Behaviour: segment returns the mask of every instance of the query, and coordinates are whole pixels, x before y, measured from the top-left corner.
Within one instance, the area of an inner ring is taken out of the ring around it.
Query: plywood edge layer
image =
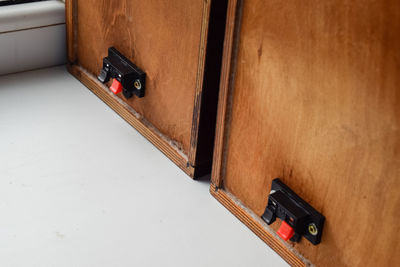
[[[200,41],[198,62],[196,79],[195,96],[193,106],[194,107],[193,112],[192,127],[191,132],[190,145],[189,156],[188,156],[190,164],[194,164],[196,160],[196,155],[198,135],[199,120],[203,86],[204,69],[206,54],[206,49],[208,26],[208,22],[210,11],[210,1],[204,1],[203,6],[202,15],[202,19],[200,37]]]
[[[258,222],[242,207],[238,201],[233,199],[229,194],[229,193],[222,189],[218,189],[212,182],[210,188],[210,193],[225,207],[243,223],[258,236],[287,262],[292,266],[308,266],[312,265],[309,263],[299,255],[293,249],[286,246],[278,240],[279,239],[269,232]]]
[[[221,68],[220,89],[218,99],[218,105],[216,125],[214,148],[212,172],[212,182],[219,187],[221,186],[225,170],[224,169],[226,153],[226,142],[228,135],[230,106],[231,106],[229,94],[231,94],[235,67],[235,59],[234,57],[237,49],[239,34],[235,31],[239,31],[239,20],[240,16],[236,14],[241,11],[241,0],[233,0],[228,2],[227,13],[227,18],[222,63]]]
[[[72,63],[76,61],[76,45],[75,41],[76,31],[75,23],[76,19],[76,0],[66,0],[65,3],[65,8],[66,26],[67,52],[68,60],[71,64]]]
[[[141,118],[139,114],[134,114],[130,107],[128,107],[120,100],[106,90],[104,85],[99,82],[81,67],[77,65],[70,65],[69,63],[68,68],[69,72],[79,80],[95,94],[140,133],[186,173],[192,178],[194,175],[194,168],[187,164],[188,160],[184,154],[173,147],[172,141],[168,139],[160,133],[152,126],[145,122],[143,118]]]

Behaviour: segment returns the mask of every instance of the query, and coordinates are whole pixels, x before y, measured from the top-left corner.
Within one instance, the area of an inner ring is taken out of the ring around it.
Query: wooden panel
[[[400,8],[399,1],[345,1],[339,0],[317,1],[276,1],[248,0],[243,3],[237,55],[232,62],[229,57],[235,54],[230,43],[224,47],[232,52],[224,56],[224,62],[230,62],[223,72],[235,80],[229,85],[229,79],[222,80],[220,102],[226,104],[219,108],[219,121],[225,120],[226,125],[218,128],[217,153],[216,160],[221,163],[214,167],[213,182],[236,197],[257,216],[261,216],[266,206],[272,178],[279,177],[307,201],[327,217],[321,244],[314,246],[304,239],[298,244],[293,243],[294,248],[317,266],[400,266],[398,238],[400,216],[397,210],[400,205]],[[236,18],[231,11],[228,20],[232,23]],[[234,73],[228,69],[235,63]]]
[[[200,42],[203,12],[203,1],[180,0],[164,1],[159,0],[145,1],[136,0],[112,1],[78,0],[77,10],[78,14],[77,41],[77,51],[79,64],[93,74],[97,75],[102,66],[102,58],[107,55],[108,47],[114,46],[147,73],[146,86],[147,84],[146,97],[141,99],[132,98],[127,101],[137,112],[141,114],[160,131],[182,145],[182,149],[187,153],[189,152],[194,100],[199,60]]]
[[[135,97],[127,100],[121,93],[117,97],[132,108],[132,116],[140,116],[141,120],[159,140],[157,143],[168,143],[175,158],[186,158],[184,170],[193,169],[192,176],[200,176],[210,172],[211,166],[214,138],[219,78],[225,23],[227,1],[179,0],[166,1],[156,0],[141,1],[137,0],[107,1],[83,0],[66,0],[66,7],[68,44],[68,57],[71,71],[78,65],[80,70],[71,72],[84,82],[97,76],[102,66],[102,59],[106,56],[109,47],[114,46],[133,62],[146,72],[146,96],[139,99]],[[93,92],[103,99],[105,87],[97,83],[91,83]],[[165,153],[165,147],[156,146]],[[122,107],[115,110],[123,116],[119,111],[125,109]]]

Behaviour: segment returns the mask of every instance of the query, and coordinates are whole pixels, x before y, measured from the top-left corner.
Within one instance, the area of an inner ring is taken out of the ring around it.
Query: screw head
[[[308,230],[311,235],[316,236],[318,234],[318,230],[315,224],[316,223],[312,223],[308,225]]]
[[[138,79],[134,81],[134,87],[138,90],[140,90],[142,86],[140,80]]]

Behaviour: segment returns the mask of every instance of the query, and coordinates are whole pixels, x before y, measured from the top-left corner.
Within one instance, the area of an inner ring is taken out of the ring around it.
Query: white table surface
[[[283,260],[209,194],[209,181],[194,181],[189,178],[166,157],[71,75],[63,66],[0,77],[0,266],[175,266],[288,266]]]

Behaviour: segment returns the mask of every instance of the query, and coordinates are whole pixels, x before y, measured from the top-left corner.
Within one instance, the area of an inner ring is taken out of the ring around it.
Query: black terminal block
[[[320,243],[325,219],[323,215],[317,211],[295,193],[278,178],[277,178],[272,181],[271,191],[269,197],[267,206],[261,218],[269,225],[275,221],[277,217],[293,228],[294,234],[290,240],[294,242],[299,242],[302,236],[309,240],[312,244],[316,245]]]
[[[121,83],[123,95],[128,99],[135,95],[140,98],[145,95],[145,91],[146,73],[144,72],[124,56],[116,49],[112,47],[108,49],[108,56],[103,59],[103,66],[98,76],[98,80],[103,83],[107,82],[112,78],[116,80]]]

